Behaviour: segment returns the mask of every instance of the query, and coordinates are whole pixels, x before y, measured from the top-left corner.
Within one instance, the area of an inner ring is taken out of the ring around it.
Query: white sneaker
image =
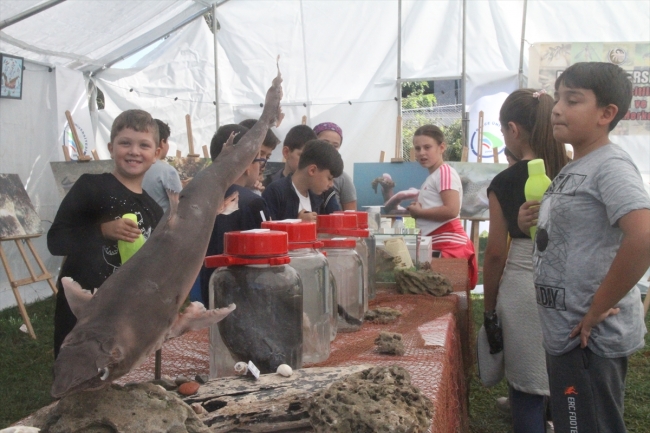
[[[498,397],[496,401],[496,405],[498,410],[503,413],[507,415],[511,415],[511,411],[510,402],[508,397]]]

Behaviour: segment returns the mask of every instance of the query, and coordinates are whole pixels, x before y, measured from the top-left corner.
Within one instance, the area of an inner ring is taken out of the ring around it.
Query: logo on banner
[[[616,65],[619,65],[624,64],[627,58],[627,51],[624,49],[619,47],[613,49],[609,51],[608,55],[610,62]]]
[[[67,146],[70,157],[73,160],[78,160],[77,148],[75,144],[71,129],[67,122],[63,132],[63,145]],[[88,141],[87,137],[84,130],[76,122],[74,123],[77,133],[77,135],[81,143],[83,149],[84,155],[87,155],[89,150]]]
[[[482,158],[494,158],[494,148],[497,148],[497,153],[502,154],[505,148],[505,146],[500,128],[501,126],[499,122],[489,121],[484,123],[483,129],[482,150]],[[478,156],[479,152],[478,142],[478,127],[473,133],[470,142],[470,148],[474,155]]]

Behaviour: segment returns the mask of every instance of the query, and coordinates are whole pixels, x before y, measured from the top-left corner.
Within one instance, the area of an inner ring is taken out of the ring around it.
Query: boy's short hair
[[[284,142],[284,146],[289,148],[290,151],[298,150],[303,148],[308,141],[318,139],[312,128],[306,125],[302,125],[297,125],[291,128],[285,137]]]
[[[165,123],[159,119],[154,119],[158,127],[159,135],[159,141],[167,140],[169,138],[170,134],[170,128],[167,123]]]
[[[555,82],[555,90],[558,91],[561,84],[569,88],[580,88],[590,90],[594,92],[599,107],[604,107],[610,104],[615,104],[618,108],[618,112],[608,127],[610,132],[625,115],[628,111],[631,103],[633,92],[633,87],[628,75],[623,69],[616,65],[610,63],[598,62],[581,62],[572,65],[561,74]]]
[[[420,127],[415,131],[414,136],[423,136],[421,135],[427,136],[435,140],[438,144],[442,144],[445,140],[444,134],[440,128],[436,126],[431,124],[427,124]]]
[[[225,143],[233,132],[236,134],[233,143],[237,143],[248,130],[249,129],[238,124],[227,124],[220,127],[214,135],[211,141],[210,150],[210,155],[213,162],[216,159],[222,150]]]
[[[300,157],[298,168],[300,170],[310,165],[315,164],[319,170],[329,170],[333,177],[339,177],[343,171],[343,161],[338,151],[326,141],[315,139],[307,142]]]
[[[138,132],[151,132],[157,148],[160,143],[160,137],[157,123],[148,112],[138,109],[131,109],[123,112],[115,118],[111,127],[110,141],[112,142],[119,133],[121,131],[126,128],[132,129]]]
[[[262,145],[272,150],[274,150],[280,142],[280,141],[271,129],[269,128],[265,137],[262,143]],[[251,129],[258,119],[247,119],[239,123],[239,125],[243,126],[249,129]]]

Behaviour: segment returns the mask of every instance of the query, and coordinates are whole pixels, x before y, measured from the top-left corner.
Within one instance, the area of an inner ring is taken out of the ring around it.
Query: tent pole
[[[66,0],[51,0],[31,8],[11,18],[0,21],[0,30],[28,18],[54,6],[65,1]]]
[[[398,0],[398,26],[397,49],[397,91],[398,113],[399,111],[397,126],[396,136],[400,136],[400,143],[404,142],[403,141],[402,132],[402,92],[401,69],[401,59],[402,37],[402,0]],[[399,158],[403,155],[395,155],[395,158]]]
[[[305,80],[305,87],[307,104],[306,107],[306,115],[308,120],[308,124],[311,123],[311,103],[309,82],[308,63],[306,45],[305,29],[304,18],[304,5],[302,0],[300,2],[300,14],[301,28],[303,47],[304,70]]]
[[[466,93],[466,82],[467,78],[466,73],[466,38],[467,16],[466,12],[467,8],[466,0],[463,0],[462,11],[462,71],[461,76],[462,110],[461,117],[462,115],[462,146],[464,150],[468,145],[467,136],[468,134],[469,120],[466,107],[467,102]]]
[[[218,67],[218,40],[217,36],[218,30],[218,25],[216,13],[217,11],[217,3],[212,3],[212,22],[214,42],[214,64],[215,86],[215,103],[216,123],[215,132],[219,127],[219,108]]]
[[[520,50],[519,68],[518,73],[518,77],[519,89],[523,88],[523,69],[524,55],[525,33],[526,29],[527,9],[527,0],[524,0],[522,23],[521,41]]]

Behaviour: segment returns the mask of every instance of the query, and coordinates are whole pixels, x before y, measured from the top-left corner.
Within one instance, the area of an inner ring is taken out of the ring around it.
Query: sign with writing
[[[566,43],[555,43],[537,43],[531,46],[529,54],[529,74],[528,87],[544,89],[552,95],[557,77],[568,67],[575,63],[582,62],[607,62],[615,64],[627,71],[633,86],[633,99],[628,112],[613,131],[613,135],[650,135],[650,67],[650,42]]]

